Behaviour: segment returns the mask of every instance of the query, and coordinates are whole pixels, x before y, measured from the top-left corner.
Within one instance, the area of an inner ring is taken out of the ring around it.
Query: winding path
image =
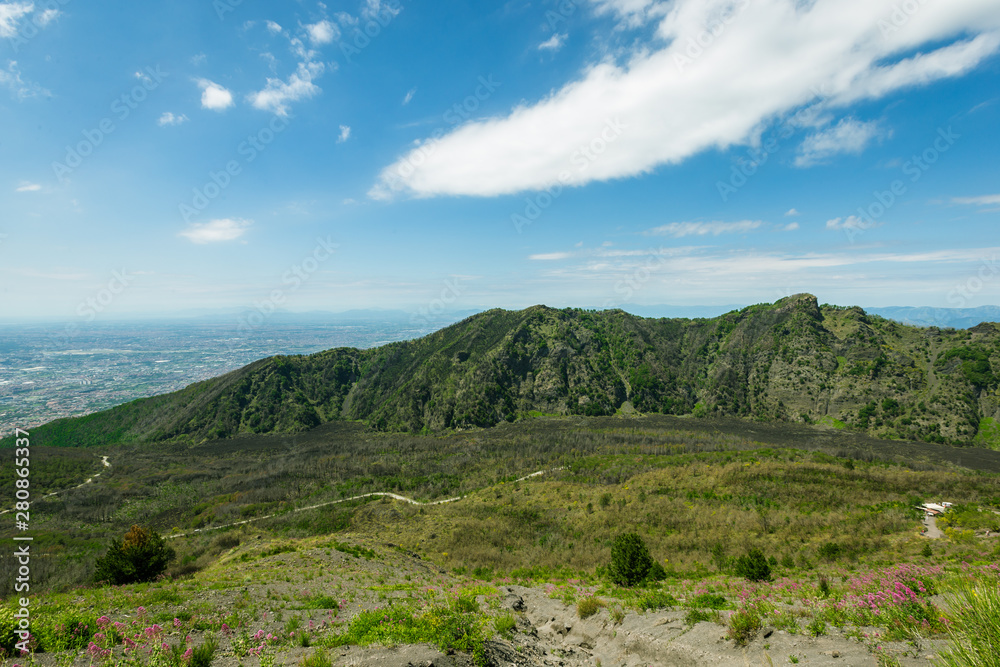
[[[95,478],[100,477],[101,473],[96,473],[91,477],[87,478],[83,483],[57,491],[51,492],[42,496],[43,499],[58,495],[74,489],[80,488],[93,482]],[[108,461],[108,456],[102,456],[101,461],[104,467],[110,467],[110,463]],[[12,508],[10,509],[0,510],[0,514],[10,513],[15,510]],[[33,501],[29,501],[29,506]]]
[[[415,505],[430,506],[459,501],[467,496],[461,496],[435,501],[419,501],[397,494],[389,492],[373,492],[356,496],[293,509],[290,512],[300,512],[351,501],[372,497],[389,497],[404,502]],[[197,529],[184,533],[165,535],[163,539],[171,539],[189,536],[194,534],[243,525],[277,516],[276,513],[231,523]],[[553,468],[553,469],[537,471],[517,479],[510,483],[523,481],[549,472],[553,472],[565,469],[564,467]]]

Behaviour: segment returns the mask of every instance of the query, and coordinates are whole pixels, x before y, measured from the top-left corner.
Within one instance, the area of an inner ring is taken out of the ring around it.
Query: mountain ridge
[[[337,348],[305,356],[275,356],[175,392],[136,401],[99,413],[52,422],[32,431],[33,444],[92,446],[102,444],[226,438],[237,434],[303,431],[334,420],[359,420],[379,430],[430,432],[453,428],[486,427],[539,414],[605,415],[633,411],[699,416],[728,415],[763,421],[800,421],[854,428],[878,437],[901,438],[959,445],[1000,446],[998,379],[993,369],[1000,371],[1000,326],[985,323],[966,331],[919,329],[866,313],[861,308],[820,305],[812,294],[799,294],[706,319],[643,318],[617,310],[593,311],[533,306],[519,311],[487,310],[419,339],[369,349]]]

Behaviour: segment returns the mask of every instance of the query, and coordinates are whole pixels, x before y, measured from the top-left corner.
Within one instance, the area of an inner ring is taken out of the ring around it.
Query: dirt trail
[[[434,501],[419,501],[397,494],[389,492],[372,492],[351,497],[293,509],[292,512],[299,512],[316,509],[341,503],[372,497],[387,497],[414,505],[430,506],[459,501],[467,496],[461,496]],[[183,537],[199,533],[247,524],[274,517],[276,513],[236,522],[203,528],[195,529],[186,533],[173,534],[164,536],[164,539],[171,539]],[[523,481],[546,473],[565,469],[563,467],[553,468],[553,469],[537,471],[517,479],[513,483]]]
[[[96,478],[100,477],[101,473],[95,473],[92,477],[88,477],[85,481],[77,485],[60,490],[48,493],[43,495],[42,498],[47,498],[61,494],[74,489],[80,488],[88,484],[93,483]],[[110,463],[108,461],[108,456],[102,456],[101,461],[104,467],[110,467]],[[14,511],[13,509],[0,510],[0,514],[5,514]],[[32,501],[29,501],[29,506]]]
[[[936,523],[936,517],[929,514],[925,514],[923,521],[924,526],[926,527],[926,531],[922,536],[932,539],[939,539],[944,537],[944,533],[939,529]]]

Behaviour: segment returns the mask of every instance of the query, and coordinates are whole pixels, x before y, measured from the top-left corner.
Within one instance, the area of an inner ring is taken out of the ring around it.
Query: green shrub
[[[685,616],[685,622],[690,625],[693,625],[698,623],[707,621],[718,622],[720,616],[718,611],[714,610],[690,609]]]
[[[816,637],[826,634],[826,623],[822,618],[816,617],[806,627],[807,631],[811,636]]]
[[[96,561],[95,581],[116,585],[151,581],[164,572],[170,560],[174,559],[175,551],[165,544],[164,540],[155,532],[133,525],[121,540],[113,539],[110,547],[105,555]]]
[[[326,651],[321,649],[317,649],[312,655],[303,657],[300,662],[301,667],[331,667],[332,663]]]
[[[705,609],[711,609],[718,610],[726,608],[727,602],[725,596],[717,594],[705,593],[696,596],[688,602],[688,606],[692,608]]]
[[[754,612],[747,610],[741,610],[734,613],[730,616],[728,636],[735,641],[737,646],[744,646],[754,639],[760,630],[762,625],[760,617]]]
[[[580,619],[585,619],[595,614],[604,606],[604,602],[595,597],[586,597],[580,599],[577,603],[577,613]]]
[[[14,612],[8,605],[4,604],[0,609],[0,647],[8,656],[13,654],[15,645],[18,640],[16,633],[17,624],[14,618]]]
[[[659,562],[655,561],[654,560],[646,576],[646,581],[650,583],[656,583],[664,580],[667,575],[665,570]]]
[[[755,548],[750,550],[744,555],[737,558],[734,563],[734,567],[736,575],[747,579],[751,581],[771,581],[771,568],[766,557],[760,549]]]
[[[215,639],[208,639],[200,645],[194,648],[187,667],[210,667],[215,653],[217,649],[218,645]]]
[[[626,533],[615,538],[611,550],[611,563],[609,569],[609,573],[613,582],[622,586],[633,586],[644,580],[652,567],[653,561],[646,546],[640,536],[635,533]]]
[[[676,606],[677,602],[675,598],[665,591],[657,590],[646,592],[637,599],[636,606],[641,610],[659,609]]]
[[[1000,644],[1000,589],[995,581],[974,587],[966,587],[949,600],[949,607],[955,611],[951,616],[952,623],[948,627],[951,642],[949,648],[941,654],[941,665],[949,667],[983,667],[998,665],[997,648]]]
[[[516,620],[513,614],[509,612],[495,617],[494,616],[493,623],[495,631],[502,636],[508,637],[512,636],[516,629]]]

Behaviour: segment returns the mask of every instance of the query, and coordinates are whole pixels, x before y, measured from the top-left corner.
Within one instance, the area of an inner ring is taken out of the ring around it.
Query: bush
[[[646,581],[652,583],[660,582],[665,579],[667,575],[665,570],[659,562],[653,561],[653,562],[646,576]]]
[[[495,631],[500,635],[508,638],[512,636],[516,629],[516,620],[513,614],[509,612],[492,618]]]
[[[637,609],[644,610],[659,609],[676,606],[677,602],[675,598],[665,591],[658,590],[656,591],[649,591],[640,596],[636,602]]]
[[[611,549],[611,563],[609,569],[610,577],[614,583],[624,586],[632,586],[644,581],[653,565],[653,561],[646,546],[640,536],[635,533],[626,533],[616,537]]]
[[[755,548],[748,551],[745,555],[738,557],[735,561],[735,572],[737,576],[743,577],[751,581],[771,581],[771,568],[766,557],[760,549]]]
[[[704,593],[696,596],[687,603],[690,608],[703,609],[709,609],[720,610],[726,608],[727,602],[724,595],[708,593]]]
[[[585,619],[597,613],[601,607],[605,606],[604,602],[594,597],[587,597],[585,598],[581,598],[577,603],[577,613],[580,619]]]
[[[117,585],[151,581],[164,572],[170,560],[174,558],[175,551],[165,544],[162,538],[155,532],[133,525],[121,541],[114,538],[106,554],[97,560],[95,577],[96,581]]]
[[[734,613],[730,616],[728,636],[735,641],[737,646],[744,646],[754,639],[761,628],[761,619],[756,613],[746,610],[741,610]]]
[[[210,667],[218,645],[215,639],[210,639],[193,649],[192,654],[188,663],[189,667]]]
[[[718,622],[720,616],[717,610],[690,609],[685,616],[685,622],[689,625],[694,625],[698,623],[707,621]]]
[[[13,655],[14,649],[18,639],[16,632],[17,627],[17,623],[14,617],[14,611],[6,604],[0,607],[0,648],[4,651],[7,656]]]
[[[991,666],[997,664],[997,648],[1000,644],[1000,589],[995,582],[990,582],[973,587],[967,586],[949,600],[949,607],[955,611],[951,618],[952,622],[948,627],[951,643],[950,648],[942,653],[940,664],[948,666]]]

